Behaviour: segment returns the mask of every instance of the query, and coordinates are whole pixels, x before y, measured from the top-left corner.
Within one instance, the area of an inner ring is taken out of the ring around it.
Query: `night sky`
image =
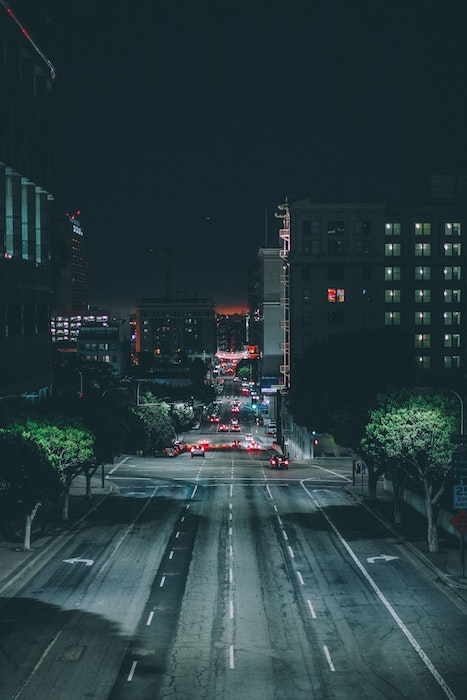
[[[258,247],[277,244],[278,221],[272,216],[278,203],[302,194],[318,201],[412,201],[425,195],[430,174],[467,172],[467,52],[465,38],[467,7],[465,0],[290,0],[282,2],[255,0],[164,0],[8,0],[11,7],[57,69],[54,88],[55,178],[54,192],[58,214],[81,209],[80,221],[87,237],[90,262],[90,302],[129,311],[140,297],[165,295],[164,263],[148,253],[151,248],[173,248],[173,290],[211,297],[220,309],[246,305],[246,268],[256,260]]]

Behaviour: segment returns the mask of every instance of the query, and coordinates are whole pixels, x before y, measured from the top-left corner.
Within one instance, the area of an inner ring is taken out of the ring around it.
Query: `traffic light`
[[[314,442],[313,440],[315,446],[319,444],[319,440],[316,438],[315,437]]]

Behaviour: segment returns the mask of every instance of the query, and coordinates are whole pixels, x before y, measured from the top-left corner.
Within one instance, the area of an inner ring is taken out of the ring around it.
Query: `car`
[[[178,452],[176,448],[174,447],[166,447],[164,451],[166,457],[174,457],[178,455]]]
[[[228,425],[224,424],[220,424],[218,427],[218,432],[228,432],[229,430],[229,429]]]
[[[188,448],[186,441],[182,440],[176,440],[174,443],[174,447],[178,448],[180,454],[181,453],[186,452]]]
[[[200,440],[199,439],[198,445],[204,447],[202,448],[206,449],[209,447],[210,443],[208,439],[204,438]]]
[[[261,446],[255,441],[253,440],[248,443],[247,448],[250,451],[254,451],[261,450]]]
[[[193,447],[192,445],[190,452],[191,454],[191,458],[198,457],[204,457],[205,455],[205,450],[203,446],[201,445],[195,445]]]
[[[270,461],[271,469],[288,469],[289,465],[289,461],[287,457],[279,454],[274,454],[276,455],[271,456]]]
[[[230,427],[230,432],[241,432],[241,427],[237,424],[232,424]]]

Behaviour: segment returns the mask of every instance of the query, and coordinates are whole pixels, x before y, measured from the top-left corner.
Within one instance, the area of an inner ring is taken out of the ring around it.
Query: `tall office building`
[[[53,257],[52,255],[54,277],[53,302],[53,311],[62,310],[82,312],[88,309],[88,278],[86,244],[85,235],[76,213],[72,215],[68,214],[61,219],[53,218],[52,223]]]
[[[0,6],[0,283],[0,394],[2,398],[24,394],[39,396],[47,394],[52,383],[50,333],[50,281],[49,206],[51,186],[51,95],[54,73],[52,65],[37,46],[30,41],[28,32],[22,30],[21,22]]]
[[[285,248],[282,252],[289,266],[290,354],[292,358],[301,354],[314,340],[326,339],[344,331],[375,328],[400,327],[412,335],[414,361],[421,370],[434,373],[458,373],[467,369],[467,334],[465,330],[467,318],[466,260],[467,246],[467,202],[459,193],[459,187],[449,186],[458,181],[439,178],[430,204],[400,206],[369,203],[315,203],[309,198],[289,203],[290,222],[288,234],[283,235]]]

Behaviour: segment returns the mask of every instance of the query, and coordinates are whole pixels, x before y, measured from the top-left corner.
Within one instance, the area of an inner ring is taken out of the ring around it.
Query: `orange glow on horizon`
[[[248,309],[247,305],[227,303],[228,304],[220,304],[216,306],[216,312],[219,314],[229,315],[240,314],[248,313]]]

